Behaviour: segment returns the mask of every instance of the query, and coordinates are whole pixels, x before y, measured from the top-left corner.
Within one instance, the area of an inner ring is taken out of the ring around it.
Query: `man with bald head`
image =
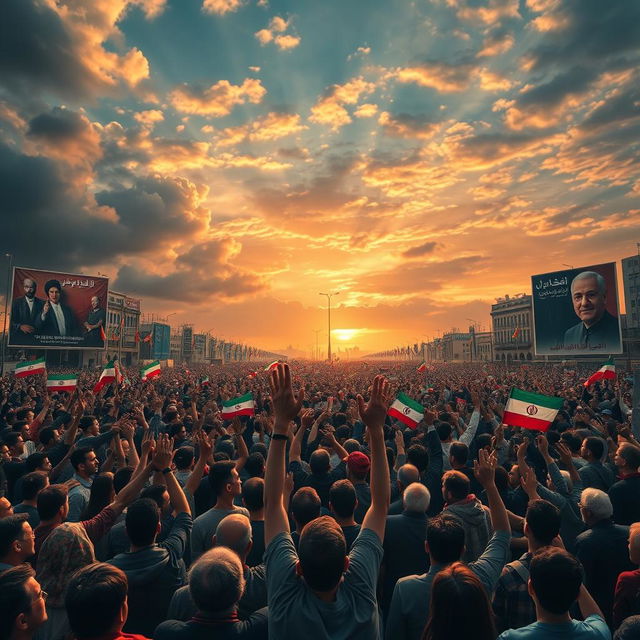
[[[158,626],[154,634],[155,640],[209,640],[214,635],[217,640],[223,640],[227,638],[242,639],[260,639],[268,637],[267,610],[263,609],[251,615],[247,620],[241,621],[238,617],[239,602],[246,588],[243,566],[237,554],[229,548],[217,546],[203,554],[193,566],[190,572],[188,589],[193,599],[197,613],[186,622],[174,619],[169,619]],[[216,532],[217,538],[221,525],[226,522],[223,535],[230,535],[233,540],[239,541],[238,536],[242,537],[243,531],[239,518],[245,518],[250,533],[247,517],[234,513],[221,521]]]
[[[420,474],[417,468],[412,464],[408,463],[403,465],[398,469],[396,482],[398,490],[400,494],[399,498],[390,504],[388,515],[398,515],[402,513],[404,509],[403,500],[403,495],[406,488],[411,484],[416,482],[420,482]]]
[[[403,505],[403,510],[400,515],[388,515],[383,545],[384,551],[383,563],[382,598],[382,610],[385,615],[390,605],[395,585],[400,578],[419,572],[426,572],[429,567],[429,559],[425,546],[427,523],[428,519],[426,513],[429,508],[431,498],[429,490],[419,482],[413,482],[405,490],[402,497]]]
[[[10,328],[11,332],[11,342],[15,345],[30,345],[35,344],[35,340],[33,336],[35,329],[35,321],[36,317],[42,310],[44,301],[35,297],[37,286],[35,280],[26,277],[23,281],[23,286],[24,296],[15,298],[12,303]]]
[[[229,549],[235,553],[242,565],[242,573],[245,586],[241,597],[237,603],[238,616],[244,620],[248,620],[252,614],[267,605],[267,595],[265,569],[263,564],[252,567],[247,566],[246,561],[253,544],[251,523],[245,515],[237,513],[228,515],[220,521],[213,537],[213,548],[223,547]],[[187,585],[177,590],[173,596],[168,610],[167,619],[187,621],[197,613],[198,608]]]
[[[571,298],[574,310],[580,322],[567,330],[564,335],[564,347],[579,352],[583,350],[594,351],[609,351],[620,346],[620,339],[618,319],[611,315],[606,309],[607,295],[606,282],[602,275],[593,271],[585,271],[578,274],[571,283]]]

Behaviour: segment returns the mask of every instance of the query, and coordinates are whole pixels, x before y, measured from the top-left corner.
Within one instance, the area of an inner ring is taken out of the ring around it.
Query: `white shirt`
[[[25,299],[28,305],[30,312],[33,312],[33,306],[34,300],[32,297],[31,299],[25,296]]]
[[[59,330],[59,334],[62,336],[66,335],[66,326],[63,312],[61,308],[60,304],[50,303],[52,309],[55,314],[57,321]]]

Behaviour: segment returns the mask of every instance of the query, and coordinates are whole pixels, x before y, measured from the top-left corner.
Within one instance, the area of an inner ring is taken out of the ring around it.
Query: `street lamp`
[[[332,293],[319,293],[319,295],[325,296],[328,301],[328,360],[330,364],[332,362],[331,341],[331,297],[340,293],[339,291]]]

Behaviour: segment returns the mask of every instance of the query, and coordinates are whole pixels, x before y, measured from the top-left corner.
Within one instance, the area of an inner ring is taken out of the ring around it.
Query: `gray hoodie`
[[[465,562],[472,562],[478,559],[487,546],[490,535],[487,516],[484,508],[481,502],[471,493],[466,499],[447,506],[446,510],[460,520],[465,530],[465,549],[461,560]]]

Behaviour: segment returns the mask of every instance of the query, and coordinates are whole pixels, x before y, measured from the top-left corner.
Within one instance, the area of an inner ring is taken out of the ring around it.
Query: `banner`
[[[632,431],[635,438],[640,440],[640,372],[636,370],[633,374],[633,381],[632,410]]]
[[[622,353],[619,307],[615,263],[596,265],[570,269],[532,276],[532,293],[535,355],[556,355],[571,356],[600,354],[605,355]]]
[[[15,267],[13,274],[11,314],[9,336],[9,347],[55,348],[89,348],[104,349],[103,333],[106,322],[108,278]]]

